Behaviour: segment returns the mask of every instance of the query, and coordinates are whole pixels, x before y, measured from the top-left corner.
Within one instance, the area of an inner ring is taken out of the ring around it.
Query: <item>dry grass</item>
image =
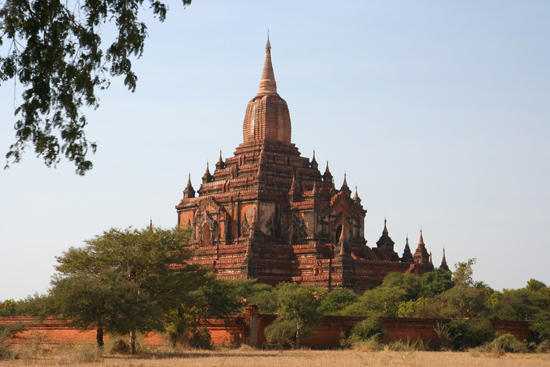
[[[498,357],[489,353],[447,352],[431,352],[415,351],[399,352],[387,350],[372,352],[367,352],[355,350],[335,351],[291,350],[281,352],[277,351],[261,351],[246,347],[238,349],[223,349],[215,351],[186,351],[172,352],[156,350],[148,350],[137,356],[107,355],[98,358],[87,348],[83,346],[76,346],[71,348],[59,348],[28,358],[23,357],[18,360],[1,361],[1,366],[21,366],[25,365],[52,366],[60,365],[81,366],[95,365],[100,366],[123,367],[186,366],[201,367],[244,367],[248,366],[261,367],[303,367],[308,366],[325,367],[362,366],[420,366],[424,367],[437,366],[480,366],[484,367],[541,366],[550,366],[550,354],[508,354]]]

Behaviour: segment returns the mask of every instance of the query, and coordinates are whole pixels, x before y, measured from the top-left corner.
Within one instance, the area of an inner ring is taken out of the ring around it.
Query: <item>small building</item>
[[[329,287],[346,287],[358,293],[379,285],[388,273],[395,272],[423,274],[434,269],[422,237],[414,254],[410,251],[408,239],[401,257],[396,251],[385,222],[382,235],[374,248],[369,247],[364,237],[364,219],[366,214],[356,189],[354,193],[349,189],[345,176],[341,187],[337,190],[327,162],[324,173],[320,171],[314,153],[312,158],[303,157],[291,140],[291,119],[286,101],[278,94],[271,59],[271,46],[268,38],[264,65],[258,93],[248,102],[243,125],[243,141],[236,149],[233,156],[223,159],[221,152],[212,174],[208,163],[198,192],[193,189],[190,176],[180,203],[176,206],[179,227],[192,229],[191,243],[197,251],[192,263],[212,267],[217,276],[224,279],[256,278],[259,282],[275,285],[281,282],[288,282]]]

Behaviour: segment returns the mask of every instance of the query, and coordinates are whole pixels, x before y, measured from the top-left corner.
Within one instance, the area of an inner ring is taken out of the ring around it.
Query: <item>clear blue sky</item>
[[[207,161],[216,162],[221,148],[226,158],[242,140],[242,125],[246,104],[256,94],[263,64],[266,32],[270,28],[273,64],[279,92],[289,105],[293,130],[292,139],[304,156],[311,157],[314,148],[322,170],[328,158],[338,188],[346,171],[349,186],[357,186],[367,212],[364,235],[373,246],[381,234],[385,215],[397,250],[401,255],[407,234],[414,249],[420,228],[438,266],[445,245],[449,265],[477,257],[473,276],[496,289],[523,287],[531,277],[550,285],[550,41],[550,1],[522,1],[246,1],[196,0],[186,9],[174,1],[165,23],[149,22],[149,36],[144,56],[134,63],[139,79],[136,93],[129,93],[116,78],[108,91],[100,93],[101,107],[88,113],[88,137],[99,144],[92,171],[84,177],[75,176],[73,165],[64,161],[55,169],[49,169],[29,151],[22,163],[0,173],[0,299],[19,298],[48,289],[56,256],[111,227],[146,226],[151,218],[156,225],[167,227],[176,225],[176,206],[190,174],[197,190]],[[23,89],[8,82],[0,87],[0,150],[4,155],[13,139],[13,105]]]

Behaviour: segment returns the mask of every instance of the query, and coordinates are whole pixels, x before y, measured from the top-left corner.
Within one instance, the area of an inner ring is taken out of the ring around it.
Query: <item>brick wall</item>
[[[257,309],[252,306],[247,308],[246,313],[232,316],[225,320],[219,319],[210,319],[204,326],[208,328],[211,334],[213,345],[220,345],[237,346],[241,344],[247,344],[253,346],[262,346],[268,344],[264,334],[264,329],[276,319],[276,314],[260,314]],[[34,317],[0,317],[0,324],[22,322],[31,324],[28,330],[22,333],[15,339],[11,340],[12,343],[20,343],[39,334],[46,342],[55,344],[64,343],[95,343],[95,330],[81,332],[66,326],[57,320],[49,320],[33,325]],[[434,342],[437,338],[433,328],[439,322],[443,324],[451,320],[445,319],[401,318],[381,318],[383,328],[386,332],[382,342],[387,343],[396,340],[421,339],[428,343]],[[355,324],[366,318],[359,316],[325,316],[322,323],[317,326],[311,336],[302,342],[302,345],[320,348],[326,348],[338,345],[341,335],[350,331]],[[491,320],[495,330],[502,334],[511,333],[521,340],[529,338],[531,334],[529,329],[530,323],[526,321],[498,320]],[[142,340],[145,345],[169,345],[168,340],[160,334],[151,333]]]

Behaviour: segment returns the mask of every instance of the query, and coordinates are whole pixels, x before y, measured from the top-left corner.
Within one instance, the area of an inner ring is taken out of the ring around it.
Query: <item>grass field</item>
[[[396,352],[387,350],[375,352],[368,352],[352,350],[336,351],[290,350],[280,351],[264,351],[247,348],[242,348],[234,350],[228,349],[213,351],[185,351],[177,353],[155,353],[150,351],[137,356],[108,355],[99,357],[91,347],[72,347],[37,353],[33,355],[22,355],[20,359],[1,361],[0,365],[5,366],[44,365],[57,365],[80,366],[88,365],[122,367],[177,366],[210,367],[299,367],[310,366],[323,367],[366,366],[420,366],[424,367],[457,366],[509,367],[516,366],[550,366],[550,354],[508,354],[498,357],[490,353],[483,353],[475,351],[465,352],[425,352],[421,351],[403,352]]]

